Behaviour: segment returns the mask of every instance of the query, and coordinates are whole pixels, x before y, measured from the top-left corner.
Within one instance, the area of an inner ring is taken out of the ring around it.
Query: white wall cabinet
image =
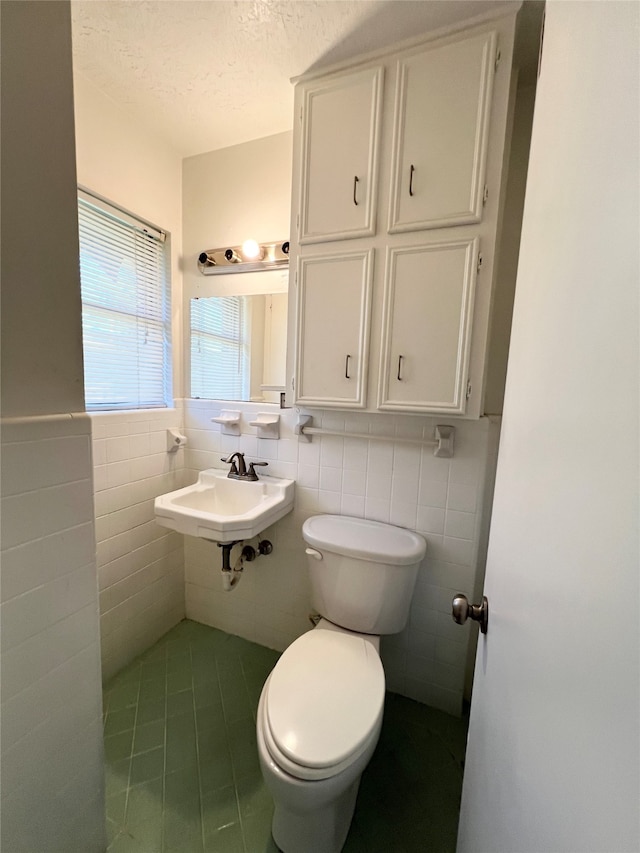
[[[300,343],[297,355],[297,401],[303,405],[346,408],[361,408],[365,407],[370,321],[371,288],[373,253],[369,251],[319,255],[299,259],[297,272],[298,284],[298,327],[300,331]]]
[[[305,91],[303,116],[303,173],[300,204],[301,213],[300,243],[309,243],[373,235],[375,229],[378,146],[383,73],[380,66],[309,86]]]
[[[449,32],[323,75],[299,81],[296,87],[296,115],[300,117],[294,136],[294,182],[291,253],[297,268],[296,286],[291,290],[290,316],[298,316],[291,366],[294,404],[309,406],[446,414],[477,418],[483,414],[483,391],[498,229],[514,91],[512,65],[515,16],[511,11],[470,29]],[[347,239],[354,251],[340,252]]]
[[[388,231],[397,232],[479,222],[482,214],[486,152],[495,56],[496,32],[484,32],[474,37],[421,51],[398,61],[398,92],[396,102],[392,192]]]
[[[478,239],[471,239],[390,249],[387,257],[384,300],[383,331],[378,407],[382,410],[461,414],[465,411],[473,302],[477,269]]]

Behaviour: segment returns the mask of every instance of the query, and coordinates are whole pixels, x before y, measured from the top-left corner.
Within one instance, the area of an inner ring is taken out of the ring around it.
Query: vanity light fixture
[[[288,265],[289,259],[289,240],[265,243],[259,243],[254,240],[247,240],[240,246],[228,246],[204,251],[199,254],[197,264],[199,271],[205,275],[268,270]]]

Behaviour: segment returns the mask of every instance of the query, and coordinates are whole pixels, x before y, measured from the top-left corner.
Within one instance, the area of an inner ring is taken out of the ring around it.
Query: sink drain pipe
[[[272,543],[267,540],[260,540],[257,549],[250,545],[245,545],[240,554],[233,567],[231,565],[231,552],[234,546],[238,544],[242,544],[243,540],[240,540],[228,543],[218,543],[218,547],[222,548],[222,583],[224,591],[231,591],[236,588],[241,578],[245,561],[250,562],[254,560],[259,556],[267,555],[271,553],[273,549]]]
[[[224,591],[231,591],[239,582],[243,566],[242,553],[233,567],[231,565],[231,551],[236,544],[241,544],[241,540],[227,543],[218,543],[218,547],[222,549],[222,583]]]

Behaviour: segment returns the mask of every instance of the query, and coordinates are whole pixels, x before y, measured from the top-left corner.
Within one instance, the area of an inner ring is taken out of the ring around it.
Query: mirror
[[[287,312],[288,293],[280,293],[232,295],[191,298],[190,303],[190,318],[191,394],[192,398],[279,403],[286,380]]]
[[[280,269],[230,274],[204,275],[199,273],[186,279],[189,316],[190,394],[192,398],[280,404],[280,392],[285,391],[289,264]]]

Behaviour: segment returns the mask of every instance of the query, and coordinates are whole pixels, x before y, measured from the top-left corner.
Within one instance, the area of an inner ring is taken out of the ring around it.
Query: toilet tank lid
[[[308,544],[317,549],[376,562],[394,565],[411,565],[421,561],[426,552],[426,543],[422,536],[409,530],[375,521],[345,516],[325,515],[318,515],[305,520],[302,530],[303,537]]]

